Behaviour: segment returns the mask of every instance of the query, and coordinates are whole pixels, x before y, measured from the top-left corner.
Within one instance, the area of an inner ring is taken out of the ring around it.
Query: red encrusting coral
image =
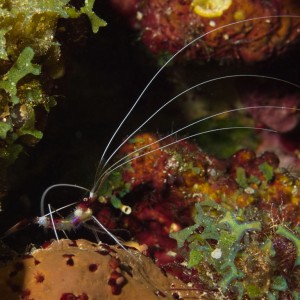
[[[157,135],[144,133],[136,136],[123,145],[119,152],[119,158],[126,157],[128,161],[110,174],[106,179],[111,189],[103,185],[97,193],[103,198],[101,203],[93,202],[89,208],[101,217],[101,211],[106,215],[100,219],[105,227],[108,223],[110,229],[123,228],[131,233],[133,241],[148,245],[141,250],[155,260],[156,264],[168,273],[176,276],[189,285],[188,294],[192,291],[205,292],[214,299],[224,295],[230,299],[236,299],[237,295],[256,295],[253,299],[266,295],[270,292],[282,297],[288,297],[291,291],[296,292],[299,287],[300,247],[300,239],[297,232],[300,224],[300,179],[291,175],[287,170],[279,167],[279,159],[274,153],[266,152],[258,157],[255,152],[248,150],[240,150],[227,160],[220,160],[203,152],[196,144],[187,140],[176,140],[170,137],[160,140]],[[85,245],[82,241],[66,242],[63,247],[50,245],[42,252],[33,252],[0,272],[8,280],[0,282],[8,293],[26,293],[31,297],[34,292],[43,293],[46,285],[53,276],[52,270],[58,264],[67,275],[71,272],[74,276],[68,282],[68,289],[60,290],[60,296],[78,299],[86,294],[90,297],[91,290],[87,293],[87,282],[76,285],[77,276],[91,279],[87,281],[93,283],[95,278],[104,272],[107,284],[103,299],[109,295],[128,297],[128,285],[135,279],[134,270],[140,271],[139,260],[130,262],[131,254],[124,252],[129,261],[121,259],[119,250],[104,244],[96,245]],[[115,200],[131,207],[131,214],[120,214],[120,210],[112,205]],[[28,284],[20,285],[18,280],[30,266],[30,271],[27,280],[34,283],[34,290]],[[156,292],[152,290],[151,276],[141,274],[142,279],[150,278],[149,286],[153,296],[167,293],[171,290]],[[261,291],[252,286],[262,285]],[[241,283],[245,286],[245,290],[241,289]],[[51,252],[51,261],[47,260]],[[73,290],[74,285],[80,289]]]
[[[249,113],[258,125],[262,124],[267,127],[275,130],[281,133],[285,133],[294,129],[298,123],[298,110],[300,107],[300,91],[289,85],[283,86],[274,85],[274,82],[270,83],[262,82],[253,86],[248,80],[247,83],[241,85],[239,95],[242,105],[246,107],[263,106],[270,106],[270,108],[258,109],[249,109]],[[278,109],[279,107],[289,108],[291,109]]]
[[[269,106],[262,109],[249,109],[248,112],[252,117],[256,126],[262,128],[269,128],[280,133],[266,132],[265,131],[259,132],[260,142],[256,150],[258,154],[267,151],[273,151],[279,157],[281,165],[291,167],[296,171],[300,169],[299,149],[300,145],[298,138],[299,134],[299,119],[300,97],[299,91],[290,85],[278,86],[264,81],[254,84],[248,81],[243,84],[239,85],[238,89],[242,105],[246,107]]]
[[[279,167],[279,161],[276,155],[270,152],[258,156],[251,150],[241,150],[236,153],[228,160],[220,160],[206,154],[199,149],[197,145],[189,141],[180,141],[176,143],[171,137],[158,143],[158,137],[152,134],[140,134],[123,146],[119,154],[122,158],[133,151],[138,150],[133,156],[142,156],[129,162],[118,170],[122,183],[119,187],[115,186],[114,196],[124,195],[122,201],[132,207],[132,214],[119,217],[117,227],[128,229],[135,240],[148,246],[147,254],[154,258],[159,266],[183,279],[189,278],[188,282],[193,281],[200,287],[199,278],[191,272],[188,276],[185,267],[180,265],[181,255],[175,253],[177,248],[176,241],[169,236],[171,232],[176,232],[192,224],[194,212],[194,204],[208,199],[228,208],[234,211],[251,207],[270,216],[273,221],[279,223],[283,220],[293,226],[300,225],[300,182],[299,178],[294,177],[286,170]],[[115,211],[107,206],[103,209],[113,215]],[[130,192],[124,194],[122,190],[126,184]],[[265,227],[264,234],[270,233],[272,229]],[[139,149],[150,143],[152,144],[149,148]],[[101,210],[97,215],[101,215]],[[105,224],[105,219],[101,219]]]
[[[261,61],[286,51],[290,44],[294,43],[299,36],[299,30],[300,22],[298,18],[290,17],[280,17],[280,15],[295,15],[299,12],[300,8],[294,1],[281,1],[277,0],[267,1],[248,1],[240,0],[216,1],[212,0],[200,1],[195,0],[173,1],[156,0],[152,1],[143,1],[135,0],[125,1],[111,0],[114,6],[129,19],[130,24],[135,28],[139,29],[142,40],[151,52],[158,53],[175,53],[188,43],[199,36],[204,35],[202,39],[190,46],[185,53],[185,58],[192,59],[208,60],[212,58],[222,61],[231,60],[240,60],[250,63]],[[246,22],[241,22],[232,26],[226,25],[241,21],[251,19]],[[261,19],[256,19],[257,17],[279,16]],[[224,27],[219,30],[214,29]]]

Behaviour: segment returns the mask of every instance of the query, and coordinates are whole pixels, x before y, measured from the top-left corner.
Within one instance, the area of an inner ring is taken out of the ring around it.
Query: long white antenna
[[[116,237],[107,229],[106,228],[95,216],[92,216],[93,221],[105,231],[119,246],[128,253],[132,256],[133,256],[121,243],[117,238],[118,237]]]
[[[46,189],[42,195],[40,202],[40,206],[41,216],[44,216],[45,214],[45,207],[44,209],[46,195],[47,195],[50,190],[54,188],[59,187],[65,186],[66,187],[73,187],[84,190],[88,192],[90,190],[84,187],[72,184],[62,183],[59,184],[56,184],[52,185]]]
[[[121,162],[126,160],[126,164],[128,162],[127,158],[140,151],[157,143],[159,143],[164,140],[182,131],[199,123],[203,122],[207,120],[221,115],[238,111],[257,109],[282,109],[294,111],[299,111],[300,109],[295,108],[291,107],[277,106],[269,106],[265,105],[267,106],[257,106],[245,107],[237,108],[217,113],[198,120],[183,127],[163,137],[158,140],[143,146],[131,152],[123,157],[113,164],[100,176],[92,190],[94,192],[96,191],[99,186],[99,182],[104,180],[102,179],[107,177],[110,173],[109,171],[112,169],[114,170],[117,168],[113,168]],[[260,129],[262,128],[258,128],[256,129]]]
[[[52,225],[57,241],[59,241],[59,239],[55,225],[53,218],[50,204],[48,204],[49,214],[50,214],[50,218]]]
[[[131,137],[147,123],[155,116],[165,107],[178,98],[184,94],[196,88],[205,84],[224,79],[243,77],[252,77],[259,78],[276,80],[285,83],[289,84],[298,88],[300,88],[300,86],[294,83],[287,81],[283,79],[269,76],[252,74],[237,74],[235,75],[231,75],[223,76],[204,81],[204,82],[199,83],[185,90],[174,97],[165,103],[157,110],[126,138],[113,152],[106,161],[100,171],[101,174],[101,172],[109,162],[115,154]],[[220,114],[231,112],[235,111],[240,109],[236,109],[228,111],[214,115],[210,117],[214,117]],[[189,124],[181,129],[172,133],[173,134],[175,134],[189,127]],[[263,108],[269,108],[264,106],[259,106]],[[278,107],[268,107],[271,108],[280,108]],[[250,108],[248,109],[252,109],[252,107],[248,107]],[[208,118],[206,118],[202,120],[206,120]],[[257,107],[253,107],[254,108],[259,108]],[[195,123],[192,123],[193,126]],[[165,137],[166,138],[170,136]]]
[[[97,174],[99,168],[102,164],[107,151],[117,133],[127,119],[146,91],[151,84],[164,68],[178,55],[191,45],[200,39],[201,39],[209,34],[222,29],[242,23],[249,21],[260,20],[274,18],[282,18],[286,17],[291,18],[299,18],[300,16],[296,15],[270,15],[272,16],[268,16],[256,17],[238,21],[215,28],[201,35],[190,42],[183,47],[168,59],[163,65],[155,74],[150,80],[136,100],[117,128],[108,142],[106,146],[100,159],[96,173]]]
[[[69,204],[54,210],[55,214],[56,213],[69,207],[74,205],[78,203],[79,202],[74,202]],[[50,215],[52,213],[48,213],[48,214],[43,215],[40,217],[46,217]]]
[[[259,130],[264,131],[270,132],[277,133],[277,131],[271,129],[258,127],[244,126],[236,126],[232,127],[225,127],[213,129],[201,132],[196,133],[185,137],[175,141],[162,146],[156,149],[151,150],[145,153],[143,153],[124,162],[111,169],[110,168],[106,171],[103,174],[99,179],[98,181],[97,188],[100,187],[104,179],[109,176],[112,172],[124,165],[132,161],[140,158],[156,151],[158,151],[173,145],[179,142],[198,136],[209,133],[216,132],[224,130],[245,129]],[[150,145],[146,145],[144,148],[149,146]],[[159,142],[157,141],[153,143],[152,144]],[[130,155],[132,154],[131,152]],[[96,188],[95,191],[96,193]]]

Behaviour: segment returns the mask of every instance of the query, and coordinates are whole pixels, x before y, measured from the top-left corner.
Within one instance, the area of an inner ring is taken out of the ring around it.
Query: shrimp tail
[[[11,234],[13,234],[20,230],[24,229],[26,227],[31,224],[32,224],[32,220],[28,219],[29,218],[25,218],[20,221],[7,230],[0,238],[0,239],[4,239],[5,238]]]

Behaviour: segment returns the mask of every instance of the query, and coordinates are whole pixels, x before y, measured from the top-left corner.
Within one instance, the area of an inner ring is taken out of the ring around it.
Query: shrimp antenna
[[[257,109],[265,109],[269,108],[274,109],[284,109],[296,111],[299,111],[300,109],[289,107],[266,105],[268,106],[255,106],[243,107],[232,109],[217,113],[196,121],[177,130],[163,137],[158,140],[141,147],[129,153],[117,161],[113,164],[100,176],[95,185],[92,191],[95,192],[99,186],[99,182],[103,182],[109,175],[111,173],[110,170],[115,170],[120,167],[132,160],[132,159],[128,161],[127,158],[140,151],[151,146],[164,140],[192,126],[223,114],[231,113],[237,111]],[[248,129],[253,128],[251,129],[268,130],[272,129],[253,127],[241,127]],[[125,163],[120,164],[123,160]],[[144,154],[152,153],[148,152]],[[221,127],[217,129],[222,129]],[[199,135],[202,133],[197,133]],[[135,158],[139,158],[139,156]],[[209,132],[202,132],[207,133]],[[234,129],[236,128],[231,128]]]
[[[59,184],[55,184],[48,187],[44,192],[41,197],[40,204],[41,217],[45,215],[45,200],[46,196],[51,189],[58,187],[72,187],[90,192],[90,190],[84,187],[73,184],[61,183]],[[51,217],[51,214],[50,215]]]
[[[52,214],[52,212],[50,204],[48,204],[49,214],[50,214],[50,218],[53,228],[57,241],[59,241],[59,239],[55,225]]]
[[[117,244],[124,250],[128,253],[133,256],[122,244],[115,235],[112,234],[98,219],[94,216],[92,216],[93,221],[103,229]]]
[[[152,283],[151,278],[150,278],[146,275],[145,270],[138,259],[129,251],[122,245],[115,235],[114,235],[108,230],[106,228],[95,216],[92,216],[93,221],[98,225],[115,241],[125,252],[129,254],[129,255],[134,261],[137,265],[137,269],[140,274],[145,280],[152,288],[156,289],[156,286]]]
[[[223,76],[204,81],[193,86],[189,88],[178,94],[174,97],[165,103],[158,109],[147,119],[124,140],[113,152],[106,161],[101,169],[96,175],[97,176],[102,171],[112,158],[119,149],[138,131],[155,116],[165,107],[172,102],[184,94],[200,86],[216,81],[224,79],[232,78],[245,77],[251,77],[275,80],[300,88],[300,86],[294,83],[287,81],[283,79],[269,76],[252,74],[237,74],[235,75],[231,75]],[[163,138],[164,139],[181,131],[195,124],[213,117],[223,114],[240,110],[248,109],[261,108],[284,108],[278,106],[274,107],[268,106],[255,106],[251,107],[239,108],[215,114],[211,116],[197,121],[184,127]],[[146,147],[145,145],[143,148],[140,148],[135,151],[136,152]],[[126,156],[122,159],[124,159],[128,156]],[[150,146],[151,144],[147,145]]]
[[[103,174],[99,179],[98,181],[97,188],[102,186],[103,180],[107,177],[114,171],[124,165],[132,161],[140,158],[156,151],[158,151],[171,146],[182,141],[198,136],[205,134],[210,133],[216,132],[224,130],[245,129],[259,130],[269,132],[277,133],[277,131],[272,129],[258,127],[246,126],[236,126],[232,127],[227,127],[217,128],[201,132],[196,133],[185,137],[167,144],[160,147],[156,149],[151,150],[145,153],[141,154],[126,161],[122,163],[111,169],[109,169],[105,172]],[[158,142],[161,140],[159,140],[151,144],[153,144]],[[149,145],[144,146],[148,148]]]
[[[150,80],[140,94],[137,99],[128,112],[122,120],[108,142],[104,150],[99,162],[96,173],[97,175],[98,171],[98,170],[102,164],[107,151],[111,144],[114,138],[135,107],[138,103],[148,88],[156,78],[167,65],[177,56],[192,44],[201,39],[209,34],[222,29],[239,24],[249,21],[261,20],[273,18],[282,18],[286,17],[291,18],[299,18],[300,16],[298,15],[272,15],[270,16],[265,16],[250,18],[245,20],[241,20],[215,28],[199,36],[184,46],[168,59]]]
[[[75,202],[68,204],[64,206],[54,210],[55,214],[56,213],[67,208],[72,206],[78,203],[79,202]],[[51,214],[49,213],[48,213],[44,215],[39,218],[50,216],[49,215]]]

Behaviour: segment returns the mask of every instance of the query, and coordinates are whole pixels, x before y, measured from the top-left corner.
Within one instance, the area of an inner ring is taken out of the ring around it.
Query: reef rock
[[[55,299],[68,300],[78,299],[82,300],[135,299],[155,299],[159,298],[170,299],[179,299],[183,296],[200,297],[196,291],[190,289],[184,284],[173,276],[166,275],[147,257],[132,248],[127,251],[118,247],[92,243],[85,240],[59,240],[50,244],[47,248],[34,250],[29,254],[15,260],[0,268],[0,283],[1,299],[20,299],[51,300]]]

